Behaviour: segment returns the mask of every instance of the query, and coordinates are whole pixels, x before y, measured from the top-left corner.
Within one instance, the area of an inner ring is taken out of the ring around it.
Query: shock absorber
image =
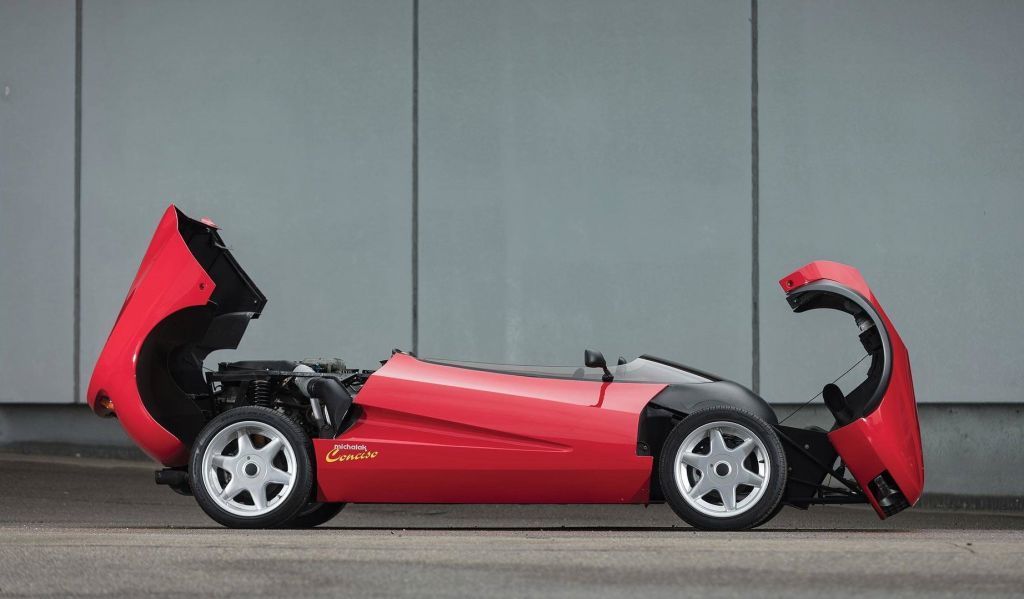
[[[266,380],[252,380],[248,385],[246,389],[246,394],[247,402],[251,405],[270,407],[272,406],[272,395],[270,382]]]

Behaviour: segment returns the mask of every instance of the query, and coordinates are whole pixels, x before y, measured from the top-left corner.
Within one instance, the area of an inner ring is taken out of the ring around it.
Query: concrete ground
[[[663,506],[351,506],[328,525],[311,531],[232,531],[215,526],[190,499],[152,484],[152,466],[128,461],[0,455],[0,596],[156,596],[194,594],[207,596],[484,597],[649,597],[766,595],[770,596],[865,595],[1019,595],[1024,593],[1024,514],[986,514],[911,510],[882,523],[865,508],[814,508],[806,513],[787,508],[765,528],[746,533],[701,533],[688,528]]]

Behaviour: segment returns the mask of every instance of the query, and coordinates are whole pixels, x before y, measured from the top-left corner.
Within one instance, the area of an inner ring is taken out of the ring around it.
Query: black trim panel
[[[801,287],[787,294],[787,300],[794,312],[799,313],[816,309],[832,309],[851,314],[860,326],[863,318],[870,320],[877,335],[872,332],[872,327],[861,326],[860,337],[866,351],[872,354],[872,361],[867,379],[845,398],[851,410],[849,414],[833,414],[841,424],[870,415],[880,404],[890,382],[892,365],[892,350],[888,332],[882,319],[871,303],[857,292],[832,280],[822,280]],[[867,386],[877,381],[869,397]]]
[[[714,382],[695,384],[669,385],[650,401],[650,405],[657,406],[682,415],[687,415],[698,409],[720,405],[732,406],[749,412],[764,420],[770,425],[778,424],[777,416],[768,402],[748,389],[731,381],[719,380]]]

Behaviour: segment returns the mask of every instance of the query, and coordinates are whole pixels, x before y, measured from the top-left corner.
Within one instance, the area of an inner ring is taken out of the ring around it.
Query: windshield
[[[679,384],[710,383],[713,379],[684,369],[680,366],[675,366],[654,360],[647,356],[642,356],[624,364],[609,366],[616,382]],[[484,371],[515,375],[573,380],[600,381],[603,373],[601,369],[583,367],[503,364],[499,364],[443,359],[425,359],[424,361],[437,364]]]

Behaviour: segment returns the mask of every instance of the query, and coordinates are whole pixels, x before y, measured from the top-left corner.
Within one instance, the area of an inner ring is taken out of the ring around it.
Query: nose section
[[[816,261],[780,279],[780,284],[792,309],[797,313],[822,308],[843,311],[853,316],[864,349],[872,357],[867,379],[848,395],[829,385],[824,392],[827,406],[836,419],[837,426],[827,436],[881,518],[885,518],[913,505],[919,500],[924,484],[924,471],[921,438],[909,353],[898,333],[860,273],[852,267],[834,262]]]
[[[924,489],[924,463],[920,430],[908,353],[896,334],[894,338],[894,354],[893,375],[883,398],[875,411],[829,433],[830,440],[881,518],[885,518],[917,503]]]

